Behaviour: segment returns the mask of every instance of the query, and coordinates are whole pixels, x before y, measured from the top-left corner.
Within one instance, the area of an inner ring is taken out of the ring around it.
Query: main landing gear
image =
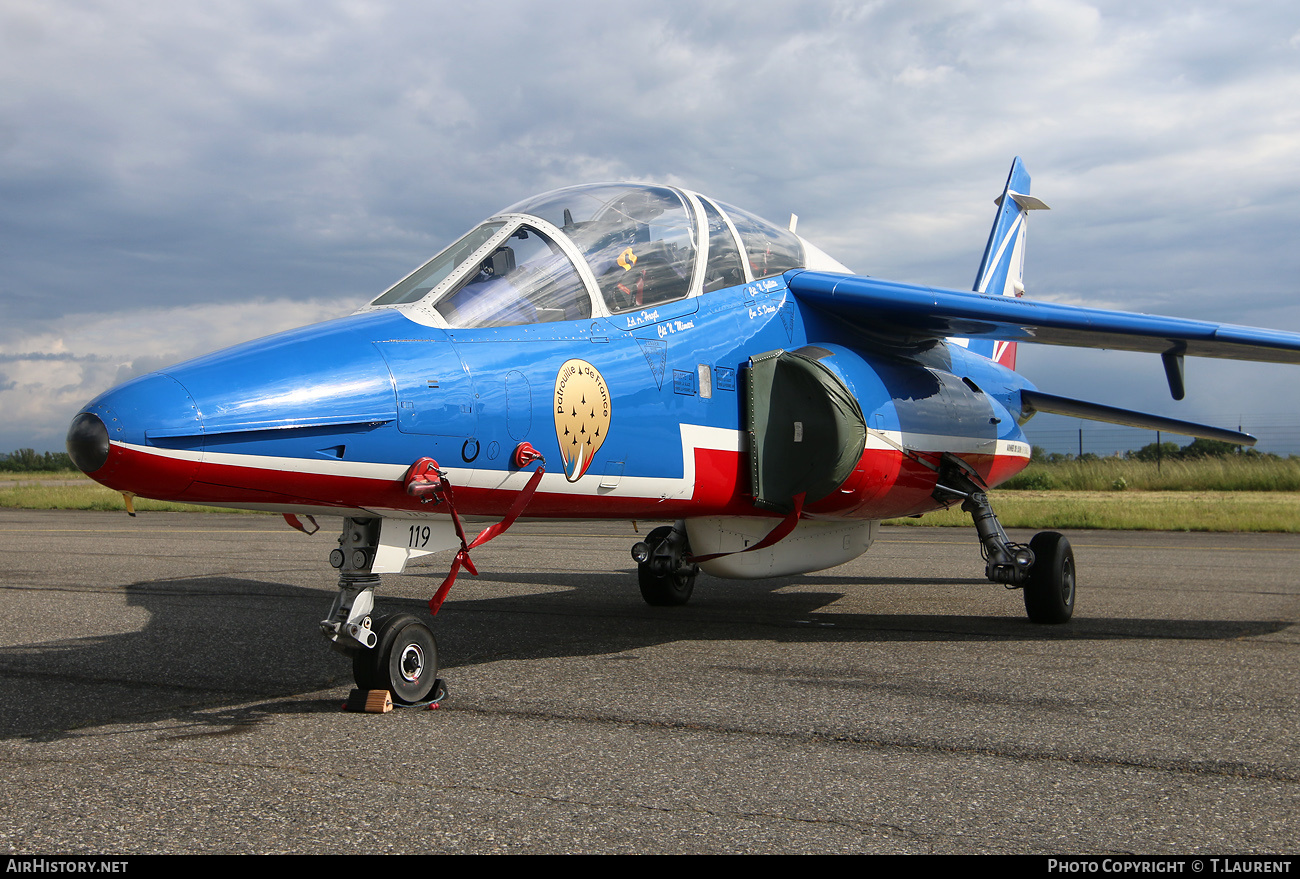
[[[411,705],[434,701],[438,696],[442,683],[437,679],[438,659],[436,641],[428,626],[413,614],[401,613],[378,617],[372,616],[375,589],[381,578],[373,572],[374,558],[379,546],[381,519],[346,518],[337,548],[330,553],[330,563],[340,571],[339,590],[328,618],[320,622],[321,632],[331,641],[334,648],[352,656],[354,679],[358,688],[364,690],[390,690],[394,702]]]
[[[634,545],[631,552],[638,566],[638,580],[643,599],[652,606],[676,606],[685,604],[690,598],[699,567],[685,560],[689,557],[689,548],[684,520],[679,520],[672,526],[662,526],[650,531],[645,540]]]
[[[978,479],[965,463],[953,456],[945,454],[940,467],[940,477],[933,496],[942,501],[962,500],[961,509],[971,514],[980,539],[988,580],[1004,584],[1009,589],[1022,588],[1027,615],[1033,623],[1060,624],[1070,621],[1074,608],[1076,589],[1074,557],[1068,538],[1056,532],[1041,532],[1033,537],[1028,546],[1012,542],[998,520]]]

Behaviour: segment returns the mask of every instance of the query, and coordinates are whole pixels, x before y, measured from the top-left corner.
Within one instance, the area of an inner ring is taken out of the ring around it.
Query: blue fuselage
[[[133,380],[97,398],[84,409],[104,420],[111,443],[132,459],[91,474],[109,486],[144,496],[282,510],[388,509],[393,493],[328,489],[334,479],[392,483],[416,458],[433,457],[463,486],[506,487],[512,449],[528,441],[552,463],[539,496],[562,494],[529,510],[531,514],[652,517],[745,511],[743,467],[723,461],[709,466],[737,472],[725,477],[694,472],[702,448],[740,460],[745,453],[743,413],[744,370],[751,356],[778,349],[795,350],[812,345],[858,401],[869,430],[905,457],[949,452],[969,458],[987,478],[1004,478],[1022,467],[1029,449],[1015,417],[1022,380],[1017,374],[951,343],[908,352],[872,346],[870,331],[803,304],[775,277],[613,317],[478,329],[440,329],[415,322],[396,309],[378,309],[249,342]],[[566,441],[557,407],[559,370],[571,360],[591,365],[608,390],[607,425],[575,481],[558,472]],[[923,487],[893,493],[898,474],[880,477],[875,501],[852,515],[903,515],[934,507]],[[497,512],[504,502],[488,490],[470,498],[467,512]],[[303,479],[255,478],[258,473],[300,473]],[[722,479],[708,490],[679,484],[688,477],[697,483]],[[142,455],[166,462],[152,475]],[[694,444],[686,434],[717,439]]]

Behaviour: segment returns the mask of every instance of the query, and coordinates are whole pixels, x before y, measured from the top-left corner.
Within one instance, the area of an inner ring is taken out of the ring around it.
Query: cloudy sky
[[[611,179],[657,180],[697,189],[781,222],[798,212],[800,233],[862,274],[969,289],[1011,157],[1021,155],[1051,212],[1034,214],[1025,284],[1037,298],[1300,331],[1300,6],[1290,2],[863,2],[586,2],[408,3],[338,0],[177,3],[166,0],[4,0],[0,5],[0,448],[61,449],[68,419],[95,394],[126,378],[220,346],[351,311],[488,213],[555,186]],[[1158,357],[1021,346],[1020,369],[1046,391],[1257,431],[1264,449],[1300,453],[1300,368],[1188,360],[1188,400],[1170,401]],[[1077,420],[1034,420],[1030,439],[1071,444]]]

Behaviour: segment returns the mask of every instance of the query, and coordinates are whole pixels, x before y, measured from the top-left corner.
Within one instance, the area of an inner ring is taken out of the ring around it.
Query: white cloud
[[[211,351],[287,329],[348,314],[362,303],[346,301],[304,302],[277,300],[229,304],[210,304],[162,309],[139,309],[104,315],[78,315],[47,323],[36,332],[21,336],[7,332],[0,344],[0,410],[5,416],[0,429],[0,449],[33,446],[43,450],[60,448],[71,417],[97,394],[129,379]]]

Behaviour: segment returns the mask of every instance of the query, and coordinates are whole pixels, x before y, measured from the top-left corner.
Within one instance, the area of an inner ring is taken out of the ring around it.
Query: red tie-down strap
[[[461,520],[454,506],[454,493],[451,485],[432,458],[422,458],[413,464],[405,480],[407,494],[425,499],[432,495],[446,504],[461,544],[446,578],[428,604],[431,615],[436,616],[462,565],[473,575],[478,573],[469,555],[469,551],[487,542],[508,530],[530,501],[544,473],[544,457],[527,442],[520,444],[513,454],[513,461],[518,468],[536,461],[541,462],[512,504],[504,518],[482,530],[472,541],[467,541]]]
[[[799,522],[806,493],[802,492],[793,497],[794,508],[767,536],[757,543],[742,550],[729,552],[722,552],[699,556],[692,556],[688,561],[697,564],[734,554],[744,553],[766,548],[777,543],[792,533]]]
[[[321,529],[313,516],[307,515],[303,517],[309,521],[313,527],[309,531],[297,515],[284,512],[283,517],[289,525],[305,534],[310,535],[314,534]]]

